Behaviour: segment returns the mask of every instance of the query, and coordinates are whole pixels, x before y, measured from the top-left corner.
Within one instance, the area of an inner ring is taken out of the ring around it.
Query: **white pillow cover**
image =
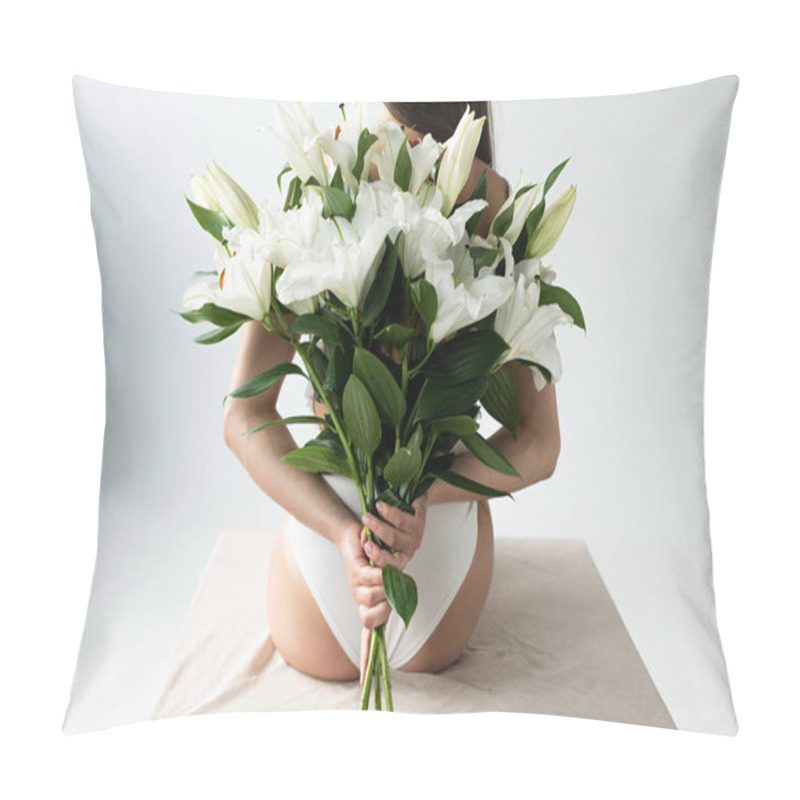
[[[583,539],[652,678],[679,729],[733,735],[738,730],[716,623],[704,465],[703,400],[709,277],[719,196],[737,77],[730,75],[690,85],[631,95],[493,102],[496,168],[514,186],[521,168],[526,181],[541,180],[552,166],[571,157],[562,181],[579,186],[576,207],[552,260],[560,281],[582,302],[588,334],[564,327],[556,330],[565,373],[557,385],[562,448],[555,476],[509,500],[492,501],[495,535]],[[145,719],[220,530],[277,527],[282,510],[257,488],[223,443],[220,399],[226,391],[238,335],[206,349],[191,341],[196,331],[174,313],[191,272],[211,266],[209,243],[188,211],[189,177],[216,159],[255,199],[278,198],[275,176],[286,159],[274,139],[257,125],[274,120],[274,101],[177,94],[122,87],[75,75],[74,98],[89,186],[102,288],[107,393],[97,563],[64,731],[80,733]],[[335,122],[338,102],[307,104],[320,126]],[[304,407],[303,387],[288,380],[280,404],[287,409]],[[377,121],[378,101],[365,104],[368,120]]]

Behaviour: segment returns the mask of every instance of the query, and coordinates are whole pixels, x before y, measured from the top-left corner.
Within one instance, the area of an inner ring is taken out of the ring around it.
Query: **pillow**
[[[491,102],[496,171],[510,183],[543,181],[552,167],[569,159],[552,192],[577,185],[577,198],[567,227],[546,261],[581,304],[587,329],[564,325],[556,333],[563,372],[556,383],[561,449],[553,475],[514,494],[491,500],[495,553],[491,590],[474,632],[459,659],[441,671],[392,672],[395,712],[525,711],[735,735],[737,726],[716,619],[703,449],[704,377],[709,277],[722,173],[738,77],[729,75],[685,86],[629,95]],[[106,374],[106,418],[95,573],[64,731],[76,734],[147,719],[231,710],[358,708],[358,680],[323,681],[292,665],[270,637],[266,609],[267,563],[284,511],[249,476],[224,440],[222,399],[229,387],[241,331],[210,347],[193,343],[195,331],[178,314],[190,274],[214,268],[210,241],[189,209],[190,178],[216,161],[256,200],[283,203],[275,177],[288,159],[265,125],[276,122],[275,102],[139,90],[75,75],[74,100],[88,179],[101,282]],[[279,397],[281,415],[310,413],[302,380],[289,375]],[[336,101],[304,104],[320,129],[335,126],[343,117]],[[365,126],[378,122],[379,101],[362,105]],[[487,436],[500,425],[484,413],[480,432]],[[297,426],[292,433],[299,445],[314,435]]]

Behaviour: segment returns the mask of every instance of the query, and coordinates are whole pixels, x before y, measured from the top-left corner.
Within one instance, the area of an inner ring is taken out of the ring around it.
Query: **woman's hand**
[[[365,525],[388,546],[395,549],[394,553],[368,541],[364,529],[361,534],[361,542],[367,555],[379,568],[388,565],[403,570],[420,546],[423,538],[428,504],[427,491],[413,502],[412,506],[415,510],[414,514],[408,513],[382,502],[377,502],[377,510],[385,521],[367,512],[362,519]]]
[[[363,527],[355,521],[347,526],[338,546],[344,560],[352,593],[356,603],[362,625],[369,629],[385,623],[388,619],[391,609],[383,587],[381,566],[371,566],[362,546]]]
[[[338,546],[344,560],[352,593],[357,605],[359,616],[363,626],[361,639],[360,658],[360,682],[363,687],[371,639],[371,629],[385,623],[390,615],[391,609],[383,587],[381,566],[371,566],[362,546],[363,529],[355,520],[346,530],[339,541]]]

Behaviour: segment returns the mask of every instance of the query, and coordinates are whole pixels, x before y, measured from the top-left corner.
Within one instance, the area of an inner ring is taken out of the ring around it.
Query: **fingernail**
[[[365,546],[366,550],[370,553],[374,553],[376,551],[376,547],[375,546],[372,542],[368,541]]]

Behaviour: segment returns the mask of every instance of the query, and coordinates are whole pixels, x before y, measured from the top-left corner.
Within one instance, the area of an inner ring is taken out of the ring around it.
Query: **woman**
[[[268,615],[272,640],[287,663],[314,677],[333,680],[363,679],[371,629],[385,623],[389,665],[404,671],[436,672],[453,663],[461,655],[477,624],[491,585],[494,551],[492,522],[487,499],[438,480],[414,503],[415,515],[392,508],[377,508],[386,521],[368,517],[361,519],[353,485],[344,478],[306,473],[283,463],[280,458],[297,446],[286,426],[273,426],[253,436],[240,435],[264,420],[280,418],[276,408],[281,382],[263,393],[251,398],[229,399],[225,407],[224,438],[258,486],[289,512],[280,527],[272,553],[268,577]],[[555,392],[551,384],[537,392],[530,368],[507,364],[519,391],[522,414],[516,440],[502,427],[490,439],[515,467],[521,478],[513,478],[494,471],[461,447],[450,469],[474,480],[510,493],[551,476],[561,449]],[[426,132],[442,143],[452,134],[465,109],[466,103],[383,103],[379,117],[403,125],[412,148]],[[496,212],[509,196],[509,184],[494,171],[489,102],[469,102],[477,117],[486,117],[472,172],[457,202],[468,199],[486,167],[487,203],[475,232],[485,237]],[[230,391],[276,364],[293,360],[293,348],[252,321],[244,326],[230,385]],[[419,604],[407,630],[391,609],[382,586],[381,567],[388,563],[411,574],[418,583]],[[365,549],[364,524],[396,551]],[[324,416],[324,407],[315,407],[316,414]]]

